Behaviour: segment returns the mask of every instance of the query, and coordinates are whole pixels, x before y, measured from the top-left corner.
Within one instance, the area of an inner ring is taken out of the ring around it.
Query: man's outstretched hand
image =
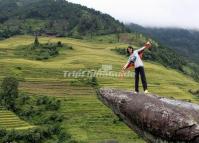
[[[147,48],[151,48],[152,46],[151,42],[149,41],[147,42],[143,45]]]

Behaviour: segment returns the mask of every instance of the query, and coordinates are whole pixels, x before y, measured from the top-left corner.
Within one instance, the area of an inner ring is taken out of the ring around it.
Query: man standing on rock
[[[134,48],[130,46],[127,49],[127,53],[130,55],[128,60],[126,64],[122,69],[123,71],[129,68],[130,66],[130,65],[134,64],[135,70],[135,93],[138,93],[139,91],[139,73],[141,77],[141,78],[144,91],[144,93],[148,93],[147,84],[147,82],[144,69],[144,65],[141,58],[142,58],[142,56],[144,49],[149,48],[151,47],[151,43],[149,42],[148,42],[144,45],[145,46],[137,50],[134,50]]]

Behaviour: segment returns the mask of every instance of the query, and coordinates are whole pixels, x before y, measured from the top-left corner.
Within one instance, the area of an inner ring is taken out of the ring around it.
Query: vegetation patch
[[[197,90],[191,90],[190,88],[189,92],[193,95],[199,97],[199,89]]]
[[[88,85],[95,88],[96,86],[96,89],[99,85],[99,84],[96,77],[92,77],[88,78],[79,78],[75,80],[73,80],[69,83],[73,86],[83,86]]]
[[[56,43],[40,43],[37,36],[36,35],[34,43],[29,45],[19,47],[18,49],[17,47],[15,54],[21,56],[25,57],[26,58],[37,60],[46,60],[59,55],[59,51],[62,49],[67,49],[71,50],[73,49],[72,46],[71,46],[64,44],[60,41],[59,41]]]

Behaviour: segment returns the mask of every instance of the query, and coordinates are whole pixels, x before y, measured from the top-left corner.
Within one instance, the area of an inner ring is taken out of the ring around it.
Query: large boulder
[[[187,102],[177,100],[169,99],[150,94],[135,94],[131,92],[123,91],[115,89],[101,88],[98,93],[98,95],[102,102],[114,111],[114,113],[120,117],[126,124],[144,139],[148,142],[153,143],[199,143],[199,105]]]

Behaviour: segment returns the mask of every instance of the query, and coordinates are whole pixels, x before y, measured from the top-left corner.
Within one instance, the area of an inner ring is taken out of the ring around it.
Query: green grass
[[[118,121],[118,118],[113,114],[111,110],[104,106],[97,98],[94,90],[90,86],[82,84],[73,85],[71,81],[77,80],[73,78],[63,78],[63,71],[70,71],[82,69],[93,69],[97,70],[101,68],[102,64],[112,65],[114,71],[119,72],[122,66],[127,60],[126,58],[116,54],[112,49],[116,47],[126,47],[128,44],[118,43],[117,42],[109,43],[109,42],[114,36],[95,37],[94,40],[80,40],[69,38],[39,37],[39,41],[42,43],[51,42],[56,42],[60,41],[73,47],[73,50],[61,50],[59,56],[53,58],[48,60],[42,61],[29,60],[14,54],[14,50],[21,45],[26,45],[30,44],[34,41],[34,37],[30,36],[16,36],[0,42],[0,79],[8,75],[13,75],[20,79],[20,91],[36,96],[43,95],[54,96],[62,100],[61,112],[64,113],[65,119],[62,126],[71,133],[72,137],[77,140],[91,143],[112,140],[116,140],[122,143],[132,143],[136,142],[140,143],[145,142],[141,139],[123,123]],[[172,97],[177,99],[186,100],[198,103],[198,98],[195,97],[188,92],[189,89],[195,90],[199,88],[199,84],[189,77],[172,69],[166,68],[156,63],[149,62],[145,62],[145,68],[150,92],[161,96]],[[133,90],[134,86],[134,78],[125,78],[122,80],[117,77],[100,77],[98,79],[100,86],[112,87],[124,89]],[[109,38],[107,41],[98,39],[105,39]]]

